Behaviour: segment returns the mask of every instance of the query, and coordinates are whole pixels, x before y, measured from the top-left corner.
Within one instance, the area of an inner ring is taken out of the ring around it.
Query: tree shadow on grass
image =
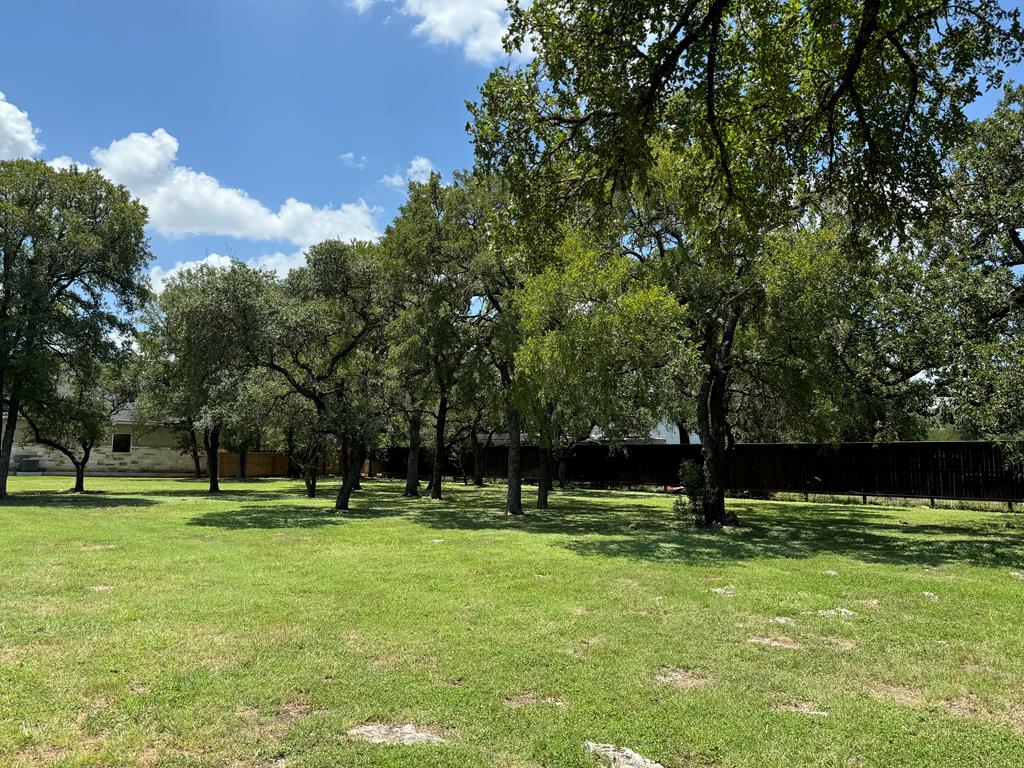
[[[553,493],[549,511],[532,511],[520,518],[505,517],[493,499],[455,493],[446,506],[418,506],[412,514],[418,522],[441,529],[512,530],[571,537],[563,546],[581,555],[631,558],[639,560],[696,564],[760,558],[804,559],[824,554],[840,555],[864,562],[934,566],[952,562],[985,567],[1024,568],[1024,529],[1008,528],[1005,513],[972,514],[967,521],[961,514],[946,522],[910,523],[901,518],[906,515],[897,510],[878,510],[840,505],[730,502],[729,507],[738,513],[743,527],[720,530],[699,529],[679,519],[670,507],[670,500],[655,500],[645,495],[620,493],[611,498],[601,491],[592,492]]]
[[[180,478],[167,481],[174,484],[174,488],[161,488],[155,489],[141,488],[139,493],[146,496],[163,497],[194,497],[211,499],[232,498],[242,498],[253,501],[268,501],[300,498],[304,496],[304,490],[301,482],[295,481],[285,488],[280,487],[282,479],[254,479],[238,480],[222,478],[220,482],[220,492],[210,494],[207,479]]]
[[[521,518],[502,515],[504,487],[479,489],[450,485],[443,501],[403,498],[399,483],[367,482],[353,497],[353,510],[337,514],[333,508],[333,486],[324,487],[321,499],[303,504],[252,504],[204,513],[188,523],[232,529],[265,528],[310,528],[400,516],[435,529],[523,532],[560,538],[559,544],[581,555],[625,558],[655,562],[705,564],[761,558],[803,559],[825,554],[840,555],[864,562],[932,566],[955,562],[985,567],[1024,568],[1024,530],[1006,528],[1007,518],[999,513],[973,513],[966,521],[961,513],[949,521],[912,524],[902,519],[906,512],[839,505],[730,501],[744,526],[720,531],[699,529],[685,523],[670,508],[672,501],[639,494],[572,491],[553,493],[549,511],[531,510]]]
[[[190,519],[187,524],[191,526],[218,527],[230,530],[263,529],[311,528],[341,525],[347,522],[346,518],[337,514],[331,505],[318,506],[297,504],[274,504],[246,505],[206,512]]]
[[[141,496],[127,495],[98,491],[82,493],[67,491],[20,491],[8,498],[0,501],[0,510],[8,508],[40,507],[46,509],[76,509],[84,511],[91,509],[107,509],[121,507],[143,507],[155,505],[159,502]]]

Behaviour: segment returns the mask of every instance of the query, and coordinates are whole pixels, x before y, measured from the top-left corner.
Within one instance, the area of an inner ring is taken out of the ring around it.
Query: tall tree
[[[853,225],[854,240],[879,247],[905,232],[908,224],[932,212],[928,204],[944,187],[942,159],[966,127],[963,108],[979,94],[979,82],[999,84],[1005,63],[1020,59],[1022,36],[1017,10],[1004,10],[996,0],[939,1],[926,5],[876,0],[743,1],[737,0],[596,3],[590,0],[542,0],[513,9],[508,47],[530,43],[537,56],[526,66],[501,68],[491,75],[473,112],[478,161],[502,175],[511,192],[515,220],[524,223],[576,199],[596,200],[595,212],[616,210],[604,204],[627,194],[641,200],[656,222],[649,258],[665,261],[690,287],[676,298],[708,310],[692,333],[703,354],[696,387],[696,428],[701,437],[705,493],[698,503],[704,522],[718,525],[724,518],[724,485],[729,443],[729,395],[736,367],[735,348],[764,293],[752,264],[765,261],[772,238],[836,207]]]
[[[224,430],[241,407],[239,401],[248,383],[251,366],[243,339],[263,327],[262,301],[273,278],[267,274],[253,270],[240,263],[234,263],[224,270],[204,264],[176,275],[170,280],[146,320],[146,331],[141,336],[141,347],[147,368],[151,371],[144,394],[144,411],[150,415],[157,414],[161,420],[183,418],[201,432],[207,467],[210,493],[219,493],[219,454]]]
[[[110,339],[112,335],[131,333],[131,318],[148,296],[148,285],[143,270],[151,258],[144,231],[147,210],[122,187],[112,184],[95,171],[84,171],[74,167],[57,172],[41,161],[0,161],[0,404],[6,413],[0,448],[0,499],[6,498],[11,454],[19,413],[30,392],[52,390],[59,368],[47,362],[70,352],[75,339]]]
[[[456,189],[443,186],[439,173],[433,173],[425,183],[409,183],[408,197],[394,222],[388,227],[383,243],[383,250],[390,267],[404,286],[402,307],[392,324],[391,337],[397,342],[392,349],[392,355],[402,360],[402,367],[411,372],[423,371],[434,400],[431,408],[411,412],[410,437],[414,436],[420,414],[428,409],[434,417],[434,457],[430,491],[431,499],[441,499],[443,470],[450,442],[449,415],[458,404],[453,399],[461,380],[468,372],[467,360],[474,346],[472,305],[474,286],[469,268],[470,255],[467,245],[473,241],[464,218],[451,215]],[[406,492],[415,496],[410,475]],[[410,462],[415,454],[410,445]]]
[[[387,411],[383,402],[385,365],[383,331],[393,314],[395,287],[385,279],[378,244],[326,241],[312,247],[307,254],[307,263],[259,296],[237,302],[237,307],[252,306],[252,314],[267,310],[267,317],[258,321],[245,320],[248,310],[231,322],[236,342],[250,364],[269,370],[315,410],[317,421],[316,431],[336,440],[344,474],[334,508],[346,511],[369,449],[386,429]]]
[[[516,394],[532,435],[536,437],[541,457],[537,507],[546,510],[556,461],[578,441],[589,437],[596,427],[603,439],[613,442],[650,432],[660,414],[668,368],[679,356],[673,344],[679,336],[680,307],[666,289],[650,281],[641,264],[620,253],[615,243],[591,244],[579,233],[570,233],[558,250],[553,265],[527,279],[522,296],[524,341],[516,356],[520,376]]]
[[[1024,365],[1024,86],[1008,88],[992,114],[972,125],[954,159],[953,187],[940,233],[945,259],[960,268],[958,287],[962,337],[955,363],[945,372],[951,413],[959,430],[968,436],[1005,441],[1016,456],[1024,456]]]
[[[95,446],[111,435],[113,419],[131,406],[138,392],[138,369],[133,363],[131,349],[119,348],[109,349],[106,343],[99,346],[79,343],[68,359],[57,361],[58,369],[46,389],[34,390],[22,404],[22,411],[35,441],[64,455],[72,464],[75,474],[74,492],[84,492],[85,472]]]

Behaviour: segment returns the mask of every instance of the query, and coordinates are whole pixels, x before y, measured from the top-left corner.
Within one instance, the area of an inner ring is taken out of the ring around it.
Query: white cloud
[[[357,155],[350,151],[341,155],[340,158],[343,164],[349,167],[353,167],[360,170],[365,167],[366,159],[366,155]]]
[[[381,178],[380,183],[389,187],[400,190],[405,188],[406,184],[405,178],[399,173],[387,175]]]
[[[406,172],[406,177],[411,181],[422,183],[428,181],[434,169],[432,162],[428,158],[421,156],[415,156],[411,162]]]
[[[78,162],[66,155],[62,155],[47,161],[47,164],[58,171],[69,169],[73,166],[77,166],[81,170],[87,170],[92,167],[87,164]]]
[[[508,23],[507,0],[380,0],[398,4],[401,12],[418,20],[413,32],[433,43],[447,45],[451,44],[460,46],[468,59],[487,65],[503,54],[502,38]],[[350,5],[360,12],[365,12],[373,5],[375,0],[349,0]]]
[[[417,156],[412,159],[403,177],[401,173],[386,175],[379,180],[381,184],[395,189],[404,190],[409,182],[423,183],[429,180],[430,176],[435,170],[433,164],[427,157]]]
[[[151,268],[150,273],[150,282],[153,290],[158,293],[163,290],[167,282],[177,275],[204,264],[219,269],[226,269],[232,262],[231,257],[213,253],[201,260],[183,261],[176,262],[169,270],[158,265]]]
[[[0,91],[0,160],[8,160],[22,158],[32,158],[39,154],[43,148],[37,139],[38,132],[32,124],[27,113],[6,100],[5,94]]]
[[[166,286],[167,282],[175,276],[191,269],[204,265],[219,269],[227,269],[236,259],[226,255],[211,253],[203,259],[176,262],[173,267],[166,269],[158,265],[150,269],[150,284],[155,293],[161,293]],[[282,277],[295,268],[305,266],[306,258],[303,249],[292,253],[275,252],[248,259],[242,262],[253,268],[271,271]]]
[[[103,148],[95,148],[92,152],[93,159],[102,172],[115,182],[123,184],[149,208],[151,225],[160,233],[168,236],[217,235],[256,240],[285,240],[301,248],[325,239],[373,239],[379,235],[375,210],[362,200],[337,206],[318,207],[290,198],[275,212],[240,189],[225,186],[212,176],[175,163],[179,145],[177,139],[162,128],[150,133],[134,133]]]

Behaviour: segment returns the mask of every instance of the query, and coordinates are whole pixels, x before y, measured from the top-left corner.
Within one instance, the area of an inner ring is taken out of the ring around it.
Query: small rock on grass
[[[940,599],[938,595],[934,593],[927,591],[923,591],[922,595],[929,600],[935,603],[938,603]]]
[[[840,575],[839,574],[838,572],[832,569],[828,569],[828,570],[823,571],[824,575],[832,577],[836,577]]]
[[[587,751],[606,759],[612,768],[665,768],[661,764],[642,756],[630,749],[608,744],[598,743],[586,740],[585,745]]]
[[[402,724],[367,723],[351,729],[346,733],[349,738],[373,744],[394,745],[441,744],[447,741],[439,735],[437,729],[410,723]]]
[[[726,597],[732,597],[735,593],[735,587],[731,585],[727,586],[713,588],[711,591],[721,596]]]
[[[754,636],[748,639],[748,643],[776,648],[795,650],[800,650],[804,647],[799,643],[791,638],[785,636],[771,637]]]
[[[852,617],[856,615],[854,611],[841,607],[838,608],[819,610],[817,614],[824,617]]]

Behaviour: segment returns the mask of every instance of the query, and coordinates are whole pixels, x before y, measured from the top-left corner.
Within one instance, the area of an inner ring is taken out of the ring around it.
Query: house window
[[[112,444],[112,453],[129,453],[131,450],[131,434],[127,433],[119,433],[113,435]]]

